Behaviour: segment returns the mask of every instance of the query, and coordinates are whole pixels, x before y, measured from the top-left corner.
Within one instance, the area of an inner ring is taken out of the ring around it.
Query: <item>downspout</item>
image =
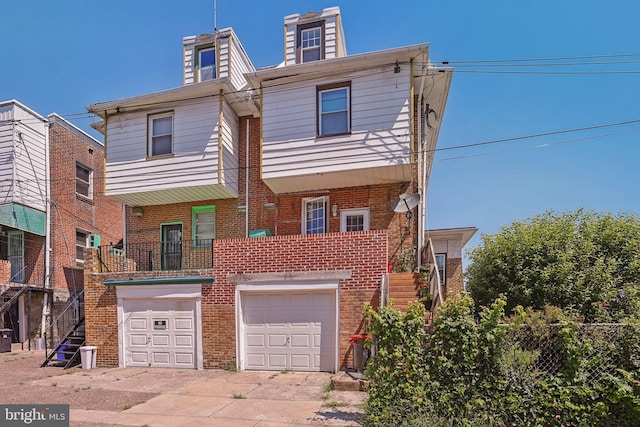
[[[245,166],[245,229],[246,235],[245,237],[249,238],[249,192],[250,184],[249,186],[250,172],[250,155],[249,157],[250,141],[249,135],[250,127],[250,117],[248,116],[246,120],[246,131]]]
[[[218,184],[224,184],[224,179],[223,172],[224,174],[223,163],[224,152],[223,135],[223,91],[221,88],[219,95],[219,107],[218,142]]]
[[[426,77],[425,70],[426,66],[423,65],[421,76],[421,80],[418,101],[418,118],[417,129],[419,145],[418,156],[418,194],[420,194],[420,204],[421,208],[418,212],[418,237],[417,264],[419,272],[422,265],[422,249],[424,242],[424,232],[426,213],[426,202],[425,179],[424,174],[426,169],[423,164],[426,154],[424,151],[425,144],[422,127],[424,121],[422,116],[423,112],[423,93]]]
[[[45,201],[45,237],[44,278],[44,289],[50,289],[50,267],[51,245],[51,211],[50,188],[50,174],[49,123],[45,124]],[[45,292],[43,298],[43,306],[41,322],[41,335],[46,330],[47,322],[47,318],[50,314],[48,296],[48,292]]]

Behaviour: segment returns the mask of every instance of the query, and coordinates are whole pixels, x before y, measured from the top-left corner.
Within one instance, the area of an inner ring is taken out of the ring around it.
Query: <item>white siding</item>
[[[219,149],[218,142],[219,99],[215,97],[209,100],[190,105],[180,105],[155,111],[127,113],[109,117],[107,131],[107,194],[114,195],[132,193],[142,193],[162,190],[181,189],[187,187],[214,186],[221,183],[218,174]],[[173,156],[147,160],[147,128],[148,114],[169,110],[174,112]],[[226,165],[230,168],[237,168],[237,151],[230,154]]]
[[[0,111],[0,196],[0,204],[9,203],[13,200],[13,190],[14,164],[13,160],[14,156],[14,137],[13,124],[5,118],[2,118],[2,111]]]
[[[221,178],[221,183],[225,185],[228,189],[234,193],[238,194],[238,174],[239,132],[239,121],[234,112],[226,101],[224,102],[223,109],[223,127],[222,138],[223,142],[222,147],[223,176]]]
[[[231,73],[230,77],[232,85],[238,90],[244,88],[247,84],[244,74],[255,71],[255,68],[247,56],[239,41],[236,37],[231,37],[231,55],[230,59],[231,63]]]
[[[217,68],[217,77],[229,77],[230,65],[230,55],[229,36],[224,38],[219,38],[217,43],[218,53],[217,57],[218,61]]]
[[[324,42],[325,44],[325,59],[336,58],[336,16],[331,16],[333,17],[328,17],[325,21],[325,38]]]
[[[45,124],[42,118],[36,116],[16,103],[0,107],[0,169],[0,203],[15,202],[42,211],[46,208],[45,198],[46,194],[45,155],[46,149]]]
[[[410,144],[409,83],[409,69],[405,66],[400,74],[393,74],[393,66],[368,71],[352,76],[314,82],[315,84],[279,86],[263,90],[263,179],[319,173],[336,172],[409,163]],[[316,85],[340,82],[351,81],[351,135],[316,138]]]
[[[184,49],[184,84],[191,84],[195,82],[195,46],[192,44],[186,44],[185,42]]]
[[[342,35],[342,29],[341,22],[339,18],[339,8],[333,8],[325,9],[322,13],[315,17],[309,17],[305,19],[285,18],[285,65],[291,65],[296,63],[296,50],[297,44],[296,40],[297,34],[297,26],[305,23],[324,21],[325,25],[325,37],[323,41],[325,48],[325,59],[329,59],[339,57],[346,56],[346,46],[344,46],[344,39]]]

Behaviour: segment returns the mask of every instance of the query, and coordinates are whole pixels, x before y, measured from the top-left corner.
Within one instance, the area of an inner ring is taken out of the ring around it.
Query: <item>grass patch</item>
[[[233,393],[232,396],[233,399],[246,399],[246,396],[244,394],[240,393]]]
[[[131,408],[133,406],[131,405],[128,404],[124,405],[121,409],[121,411],[125,411]]]
[[[324,402],[322,406],[327,407],[343,407],[350,406],[346,403],[342,402],[339,402],[334,400],[332,401]]]

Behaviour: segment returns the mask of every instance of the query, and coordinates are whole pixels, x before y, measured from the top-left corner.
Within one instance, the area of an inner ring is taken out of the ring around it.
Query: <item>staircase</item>
[[[420,301],[423,294],[423,289],[425,285],[423,283],[423,277],[418,273],[392,273],[389,275],[388,290],[388,300],[393,302],[393,306],[403,312],[406,312],[410,303],[416,301]],[[430,307],[427,307],[425,315],[428,324],[431,322],[431,317]]]
[[[0,315],[4,314],[8,310],[10,309],[13,304],[17,301],[20,296],[27,292],[30,288],[27,286],[9,286],[5,291],[0,294]]]
[[[49,334],[44,333],[45,342],[55,343],[52,351],[47,356],[41,367],[52,366],[62,367],[65,369],[75,366],[81,363],[80,348],[85,345],[84,293],[82,290],[51,323]]]
[[[84,317],[82,317],[74,326],[59,342],[48,355],[44,362],[41,365],[41,367],[51,366],[62,367],[65,369],[75,366],[81,363],[80,352],[80,347],[85,346],[85,326]]]

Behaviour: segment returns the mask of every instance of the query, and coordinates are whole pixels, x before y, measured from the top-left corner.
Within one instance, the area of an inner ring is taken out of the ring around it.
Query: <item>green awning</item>
[[[6,226],[42,236],[45,236],[45,226],[46,216],[44,212],[15,203],[10,203],[6,204],[0,205],[0,225]]]

